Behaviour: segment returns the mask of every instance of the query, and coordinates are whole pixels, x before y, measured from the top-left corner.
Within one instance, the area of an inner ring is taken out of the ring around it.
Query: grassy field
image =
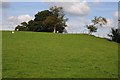
[[[3,78],[116,78],[118,74],[118,44],[114,42],[107,41],[106,39],[102,39],[87,35],[79,34],[59,34],[47,33],[27,32],[15,32],[15,34],[11,34],[13,33],[7,31],[3,31],[2,34],[2,50],[3,70],[2,75],[3,73]]]

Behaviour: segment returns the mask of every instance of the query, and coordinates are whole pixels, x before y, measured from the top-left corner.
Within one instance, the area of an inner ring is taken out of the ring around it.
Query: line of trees
[[[44,10],[40,12],[39,11],[36,15],[35,13],[35,19],[34,20],[30,20],[27,24],[27,22],[22,22],[20,26],[19,24],[15,29],[15,30],[24,31],[28,31],[43,32],[51,32],[58,33],[56,32],[61,33],[65,31],[67,32],[65,29],[65,27],[67,27],[66,23],[68,19],[69,18],[65,18],[65,15],[62,7],[52,6],[54,7],[52,7],[48,10]]]

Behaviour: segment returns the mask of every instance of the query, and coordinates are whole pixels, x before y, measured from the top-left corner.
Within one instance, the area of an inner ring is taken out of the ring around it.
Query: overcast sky
[[[15,26],[19,24],[24,21],[28,21],[32,19],[34,19],[34,15],[39,11],[45,10],[50,8],[52,6],[61,6],[63,7],[67,18],[69,18],[68,22],[67,23],[68,27],[67,28],[68,32],[79,32],[77,33],[87,32],[87,30],[84,26],[88,24],[91,24],[91,19],[93,19],[95,15],[96,16],[102,16],[106,18],[108,22],[107,25],[98,28],[98,32],[94,34],[98,35],[98,34],[102,36],[108,36],[106,35],[110,32],[110,28],[113,27],[117,27],[118,25],[117,21],[118,13],[118,2],[110,2],[110,0],[105,2],[98,0],[93,0],[96,2],[92,2],[92,0],[87,1],[85,0],[84,0],[80,2],[14,2],[14,0],[8,1],[10,2],[4,3],[2,5],[2,15],[0,19],[0,23],[2,20],[2,29],[5,30],[14,30]],[[60,1],[64,1],[66,0],[62,0]]]

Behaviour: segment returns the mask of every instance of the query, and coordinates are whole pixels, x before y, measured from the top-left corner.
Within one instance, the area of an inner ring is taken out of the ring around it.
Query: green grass
[[[7,31],[3,31],[2,34],[2,50],[3,70],[2,74],[3,78],[117,78],[118,72],[118,44],[114,42],[107,41],[106,39],[102,39],[87,35],[79,34],[59,34],[47,33],[27,32],[15,32],[15,34],[11,34],[13,33]]]

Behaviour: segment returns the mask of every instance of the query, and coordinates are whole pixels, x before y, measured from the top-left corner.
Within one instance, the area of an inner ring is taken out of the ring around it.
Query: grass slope
[[[3,55],[3,78],[37,78],[41,77],[46,78],[60,78],[58,77],[67,78],[113,78],[117,77],[118,71],[117,67],[118,63],[118,44],[113,42],[108,41],[104,39],[97,38],[93,36],[78,34],[60,34],[46,33],[26,32],[15,32],[15,34],[10,33],[12,32],[3,31],[2,36],[3,34],[2,41],[3,39],[2,49]]]

